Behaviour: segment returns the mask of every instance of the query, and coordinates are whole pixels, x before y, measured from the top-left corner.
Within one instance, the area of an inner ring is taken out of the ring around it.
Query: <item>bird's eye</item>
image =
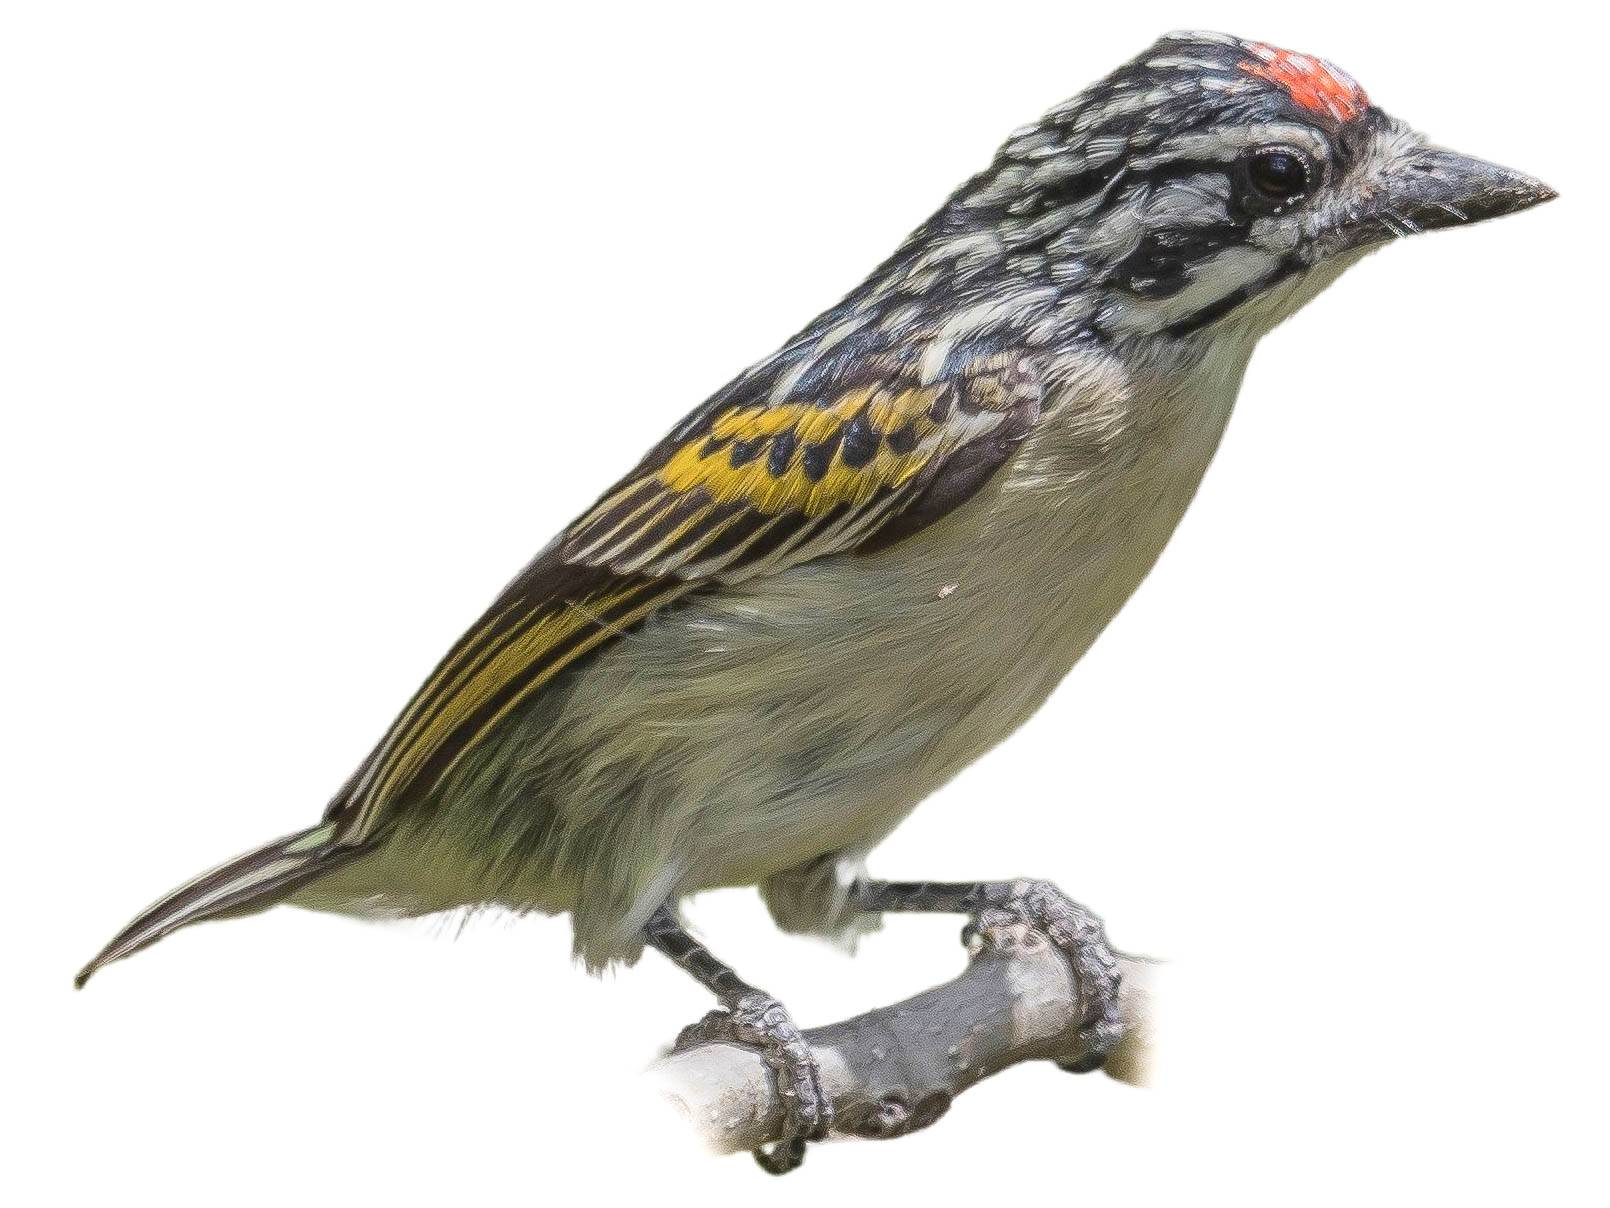
[[[1254,190],[1270,203],[1285,203],[1301,196],[1308,190],[1312,173],[1308,159],[1301,153],[1286,147],[1268,147],[1255,150],[1245,160],[1246,177]]]

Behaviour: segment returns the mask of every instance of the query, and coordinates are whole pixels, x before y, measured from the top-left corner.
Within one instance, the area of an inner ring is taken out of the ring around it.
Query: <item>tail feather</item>
[[[184,884],[150,906],[125,927],[76,975],[75,986],[81,988],[99,968],[139,951],[182,926],[254,906],[267,905],[359,852],[359,848],[333,845],[336,823],[326,823],[285,837],[240,856]]]

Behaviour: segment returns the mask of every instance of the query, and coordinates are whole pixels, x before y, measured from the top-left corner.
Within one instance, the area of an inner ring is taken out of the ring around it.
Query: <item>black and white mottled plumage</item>
[[[82,976],[186,923],[277,903],[384,916],[493,905],[572,914],[578,951],[592,967],[637,955],[650,917],[687,894],[718,885],[759,884],[785,927],[834,932],[854,922],[847,888],[864,855],[924,797],[1019,726],[1080,657],[1148,571],[1190,500],[1217,444],[1255,341],[1370,249],[1395,236],[1522,209],[1551,195],[1529,178],[1435,149],[1374,106],[1347,76],[1321,61],[1221,34],[1175,34],[1019,132],[859,287],[696,409],[525,569],[446,657],[313,828],[228,864],[157,903],[114,939]]]

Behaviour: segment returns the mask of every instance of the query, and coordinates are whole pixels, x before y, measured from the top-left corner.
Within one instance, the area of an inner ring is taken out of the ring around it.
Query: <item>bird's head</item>
[[[1438,148],[1376,106],[1346,73],[1316,58],[1221,34],[1181,33],[1166,36],[1134,60],[1009,138],[990,168],[960,189],[926,230],[922,269],[952,270],[951,281],[1012,279],[1045,306],[1044,325],[1079,325],[1109,336],[1187,336],[1236,324],[1254,338],[1285,317],[1366,252],[1398,237],[1516,212],[1554,197],[1552,189],[1520,173]]]

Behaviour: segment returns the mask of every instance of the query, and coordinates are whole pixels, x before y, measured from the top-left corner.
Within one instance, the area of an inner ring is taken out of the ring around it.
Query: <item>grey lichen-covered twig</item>
[[[1019,924],[984,929],[973,938],[970,964],[958,978],[900,1003],[806,1032],[836,1110],[835,1135],[893,1138],[934,1123],[964,1089],[1018,1062],[1047,1059],[1075,1069],[1081,1060],[1079,998],[1068,962],[1041,934]],[[754,1150],[777,1139],[783,1112],[771,1071],[760,1053],[724,1043],[708,1043],[670,1053],[652,1068],[668,1099],[677,1106],[715,1152]],[[1146,1082],[1152,1046],[1152,973],[1156,965],[1142,958],[1120,956],[1123,1039],[1104,1067],[1107,1075],[1135,1085]]]

